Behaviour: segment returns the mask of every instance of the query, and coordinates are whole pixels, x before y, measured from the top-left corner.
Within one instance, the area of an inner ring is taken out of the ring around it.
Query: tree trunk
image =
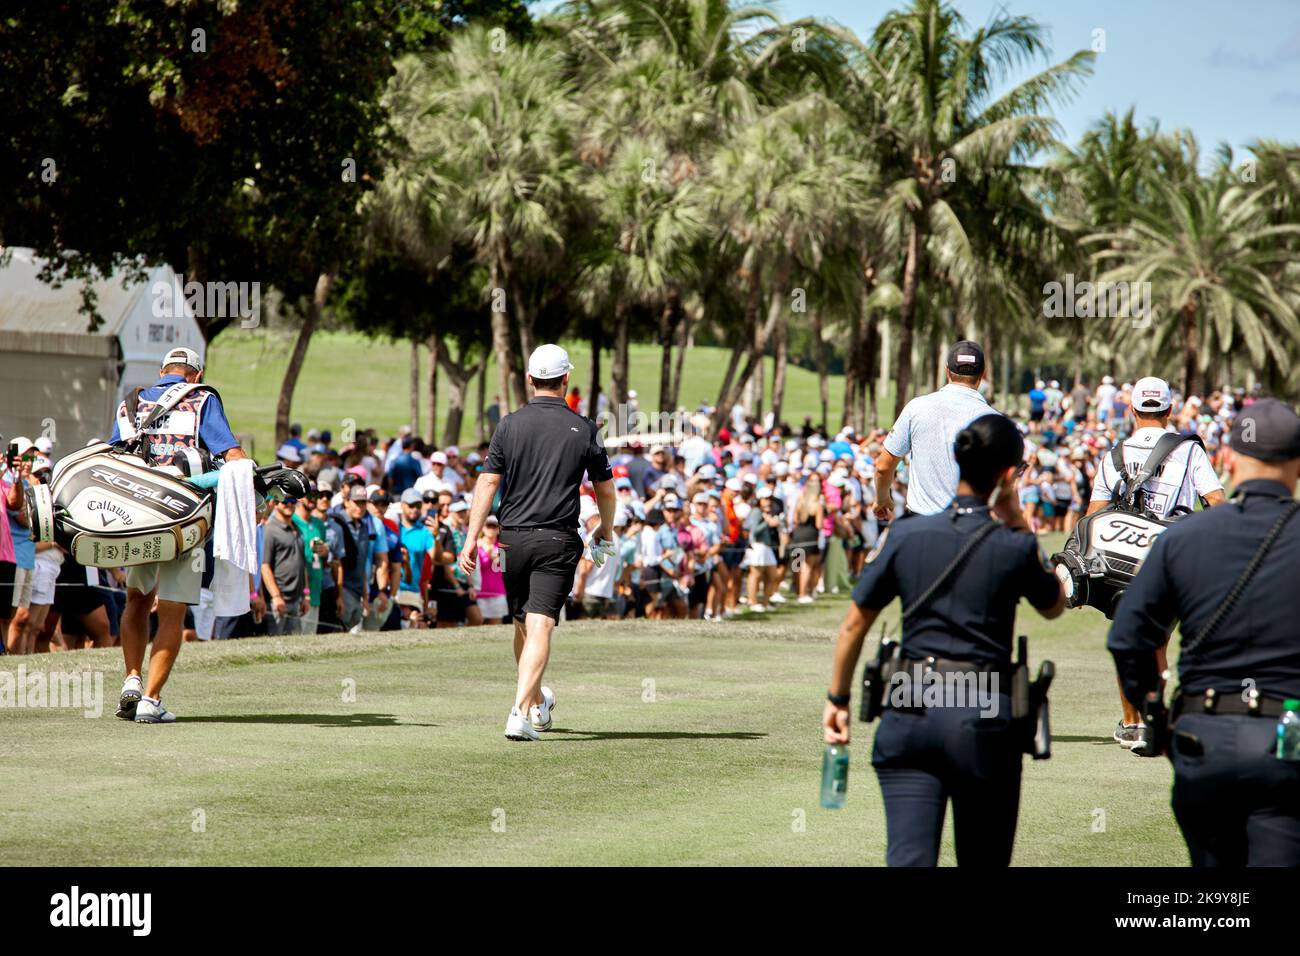
[[[914,217],[909,230],[903,278],[902,298],[900,308],[900,331],[897,353],[898,357],[894,417],[896,421],[910,397],[912,382],[912,351],[916,306],[921,265],[921,232],[918,218]]]
[[[691,332],[693,321],[690,312],[686,311],[682,316],[679,326],[679,339],[678,348],[674,363],[670,400],[665,404],[665,408],[672,411],[676,410],[680,403],[680,395],[685,354],[690,347],[691,339]]]
[[[784,394],[787,376],[788,352],[788,332],[789,312],[783,309],[775,327],[773,340],[774,354],[774,367],[771,406],[774,427],[779,425],[782,415]]]
[[[871,319],[864,292],[862,331],[859,355],[859,372],[857,393],[852,421],[855,431],[859,436],[865,431],[867,418],[867,397],[869,393],[874,394],[873,384],[874,378],[873,374],[877,349],[875,324]]]
[[[437,402],[438,368],[437,352],[441,345],[440,340],[434,335],[428,341],[427,345],[429,354],[428,393],[428,419],[423,437],[427,446],[434,447],[436,439],[436,416]]]
[[[815,367],[818,375],[820,411],[819,424],[824,426],[828,419],[829,393],[829,380],[827,367],[825,343],[823,341],[823,322],[820,308],[814,307],[812,311],[813,346]]]
[[[744,341],[738,341],[732,348],[728,363],[720,389],[720,396],[727,395],[731,390],[739,365],[740,357],[745,350]],[[720,397],[710,424],[710,438],[715,440],[724,423],[728,420],[729,409],[723,410]]]
[[[599,323],[595,322],[592,327],[591,342],[591,356],[590,381],[587,401],[588,405],[588,417],[597,420],[598,402],[601,391],[601,360],[602,330]]]
[[[442,447],[459,444],[465,408],[465,402],[470,382],[480,373],[485,363],[485,357],[470,367],[465,363],[463,352],[459,360],[453,361],[444,343],[438,339],[436,358],[448,378],[448,408],[443,432]]]
[[[501,266],[494,258],[490,267],[491,273],[490,280],[493,292],[490,305],[492,344],[498,368],[498,393],[497,402],[501,418],[511,411],[512,344],[509,321],[504,302],[500,302],[497,297],[501,287]]]
[[[485,410],[486,406],[486,390],[488,355],[484,354],[482,360],[479,373],[477,377],[477,396],[476,409],[477,431],[477,441],[481,443],[487,440],[487,431]]]
[[[1197,310],[1195,301],[1189,301],[1181,308],[1181,315],[1184,358],[1184,396],[1201,396],[1204,391],[1204,374],[1199,365],[1200,342],[1201,337],[1197,321]]]
[[[619,410],[627,405],[629,386],[629,321],[626,305],[620,302],[615,308],[615,330],[611,373],[613,392],[613,403],[615,407],[611,410],[617,419],[622,417]]]
[[[288,362],[282,382],[277,408],[275,424],[275,446],[277,450],[288,438],[293,396],[312,336],[317,327],[334,279],[333,270],[319,273],[308,310]]]
[[[877,389],[880,398],[883,398],[890,383],[891,377],[891,347],[892,325],[887,316],[880,320],[879,328],[880,336],[880,370]],[[878,409],[873,405],[872,420],[873,426],[879,426],[880,422]],[[873,402],[876,396],[873,392]]]
[[[661,310],[659,320],[659,335],[661,346],[661,362],[658,405],[661,411],[671,411],[670,399],[671,397],[673,340],[676,329],[676,292],[670,292]]]
[[[502,288],[507,297],[507,314],[513,315],[513,322],[507,322],[512,344],[517,340],[518,349],[512,349],[508,366],[508,379],[513,381],[517,406],[522,406],[528,402],[527,382],[523,363],[532,352],[532,338],[531,319],[527,310],[522,288],[519,282],[511,248],[503,238],[497,243],[497,257],[500,265],[497,278],[501,280],[501,286],[494,281],[494,288]]]
[[[715,438],[729,419],[731,408],[747,385],[755,364],[754,345],[759,337],[754,330],[758,329],[758,314],[762,299],[761,273],[752,256],[746,255],[748,292],[743,323],[732,356],[731,365],[723,382],[710,426],[710,437]],[[734,373],[741,353],[746,354],[746,363],[738,378]]]
[[[412,338],[409,375],[410,397],[410,409],[409,423],[413,434],[418,435],[420,430],[420,350],[418,341]]]
[[[855,310],[851,310],[849,316],[849,340],[846,346],[844,356],[844,390],[839,428],[848,425],[858,385],[859,368],[858,367],[859,346],[861,315]],[[823,421],[823,426],[829,429],[830,425],[828,421]]]
[[[752,380],[756,383],[754,392],[755,399],[750,411],[754,421],[761,421],[763,414],[765,383],[765,354],[779,320],[785,316],[788,305],[786,298],[789,270],[786,266],[776,273],[769,299],[767,316],[765,321],[755,327],[754,339],[748,360],[742,368],[737,385],[742,389]]]

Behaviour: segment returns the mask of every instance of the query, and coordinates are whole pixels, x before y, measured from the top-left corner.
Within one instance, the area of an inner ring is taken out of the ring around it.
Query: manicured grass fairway
[[[84,666],[105,669],[105,715],[94,721],[68,709],[0,711],[0,855],[6,864],[119,864],[124,852],[157,866],[196,864],[366,865],[371,864],[881,864],[885,850],[880,792],[868,765],[870,729],[856,723],[847,810],[819,809],[820,717],[834,631],[846,604],[840,597],[731,624],[575,623],[562,625],[548,680],[559,694],[555,730],[537,743],[510,743],[500,736],[514,687],[508,628],[333,638],[261,639],[185,647],[166,696],[182,720],[173,726],[138,726],[113,719],[121,659],[117,649],[48,656],[25,663],[60,669]],[[1052,696],[1056,754],[1049,762],[1026,763],[1015,863],[1027,865],[1186,865],[1185,851],[1168,808],[1170,773],[1167,761],[1135,759],[1109,740],[1118,705],[1101,616],[1089,609],[1045,624],[1021,610],[1035,660],[1050,655],[1059,668]],[[346,681],[355,681],[355,704],[342,701]],[[949,832],[942,862],[954,863]],[[192,830],[201,809],[206,832]]]

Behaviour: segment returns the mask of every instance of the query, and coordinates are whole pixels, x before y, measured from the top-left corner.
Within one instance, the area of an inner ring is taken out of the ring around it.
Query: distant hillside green
[[[367,338],[354,333],[320,332],[313,338],[294,398],[291,419],[308,428],[331,429],[337,438],[346,419],[353,419],[359,428],[374,427],[382,434],[393,434],[409,417],[409,345]],[[272,451],[275,409],[292,339],[263,329],[252,332],[233,329],[215,339],[208,350],[206,379],[220,390],[235,431],[254,434],[256,454],[266,458]],[[692,410],[703,400],[715,402],[729,355],[725,349],[699,346],[686,353],[680,402]],[[660,348],[649,345],[632,345],[630,382],[643,412],[659,408]],[[793,424],[801,423],[805,415],[820,416],[816,373],[793,365],[789,370],[784,417]],[[584,342],[565,343],[576,368],[571,380],[586,394],[590,372],[590,347]],[[477,440],[476,383],[471,386],[459,443],[472,444]],[[843,393],[843,376],[830,377],[830,426],[837,427],[840,421]],[[438,436],[446,413],[446,379],[439,376]],[[427,407],[427,350],[421,360],[421,415]],[[487,402],[491,404],[496,379],[494,363],[489,368]],[[603,388],[609,390],[609,354],[602,354]],[[770,391],[772,359],[768,359],[766,379]],[[881,409],[892,408],[892,401],[881,401]]]

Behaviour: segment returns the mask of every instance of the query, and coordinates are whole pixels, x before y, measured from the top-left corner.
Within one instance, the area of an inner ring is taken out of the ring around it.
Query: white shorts
[[[33,578],[31,604],[36,606],[53,605],[55,594],[56,580],[62,564],[62,553],[53,549],[50,553],[57,556],[58,560],[52,560],[45,557],[46,552],[38,553]]]
[[[199,605],[204,558],[203,549],[199,548],[197,554],[188,551],[172,561],[156,564],[131,566],[128,571],[126,584],[128,588],[137,590],[145,594],[156,592],[159,600],[194,606]]]
[[[506,618],[510,617],[506,596],[501,594],[493,596],[480,596],[477,600],[477,604],[484,618]]]
[[[25,568],[15,568],[13,599],[13,607],[18,608],[29,608],[32,602],[33,588],[33,570]]]
[[[772,547],[759,543],[752,543],[746,553],[746,562],[749,567],[768,567],[777,565],[776,555]]]

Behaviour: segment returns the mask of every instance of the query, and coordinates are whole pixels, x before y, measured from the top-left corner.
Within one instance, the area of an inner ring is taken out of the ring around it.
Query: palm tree
[[[1143,131],[1134,123],[1134,109],[1120,117],[1110,110],[1085,133],[1077,147],[1063,150],[1045,172],[1047,198],[1053,219],[1078,240],[1099,231],[1120,229],[1154,193],[1157,159],[1154,146],[1155,124]],[[1075,358],[1074,380],[1081,380],[1088,349],[1087,330],[1091,319],[1077,318],[1071,323],[1070,338]],[[1071,243],[1072,247],[1061,261],[1061,272],[1079,272],[1094,282],[1096,277],[1086,251]]]
[[[1027,183],[1035,173],[1024,161],[1054,142],[1055,122],[1046,112],[1053,102],[1068,95],[1077,81],[1090,72],[1094,54],[1084,50],[1026,80],[994,100],[993,91],[1018,65],[1047,55],[1042,26],[1030,18],[1000,14],[965,37],[966,23],[945,0],[914,0],[907,9],[888,14],[876,28],[868,51],[886,116],[884,146],[886,175],[893,177],[881,210],[897,233],[903,252],[895,414],[899,413],[910,395],[910,361],[919,287],[930,274],[942,275],[960,296],[969,297],[982,265],[971,239],[972,223],[999,211],[969,203],[971,187],[986,176]]]
[[[1119,231],[1093,235],[1089,241],[1106,247],[1094,254],[1097,261],[1112,267],[1100,277],[1103,281],[1150,282],[1157,316],[1173,320],[1155,321],[1153,347],[1157,356],[1175,348],[1181,353],[1184,394],[1203,394],[1206,381],[1205,372],[1215,356],[1228,353],[1241,341],[1257,371],[1283,381],[1300,331],[1296,310],[1300,276],[1286,268],[1294,253],[1288,245],[1300,232],[1298,224],[1269,224],[1267,213],[1272,187],[1249,190],[1222,167],[1212,175],[1155,182],[1154,202],[1134,209],[1131,225]]]
[[[514,44],[507,50],[500,49],[501,35],[478,25],[455,34],[446,52],[400,62],[394,85],[394,123],[410,144],[404,173],[399,173],[393,189],[419,209],[407,221],[444,228],[450,237],[471,243],[479,261],[488,267],[493,349],[497,360],[501,400],[508,405],[512,389],[518,404],[527,400],[519,358],[532,349],[532,324],[522,271],[560,252],[566,243],[562,225],[576,189],[577,164],[573,154],[572,85],[564,76],[560,48],[545,40]]]
[[[840,108],[818,94],[811,94],[771,112],[739,134],[719,152],[710,169],[708,186],[716,215],[725,228],[725,238],[740,252],[740,277],[744,287],[744,319],[741,325],[749,342],[736,345],[745,362],[736,376],[723,381],[712,424],[715,435],[757,368],[774,333],[781,337],[791,309],[787,300],[797,259],[816,263],[844,225],[862,218],[875,180],[871,169],[858,158],[856,145]]]

